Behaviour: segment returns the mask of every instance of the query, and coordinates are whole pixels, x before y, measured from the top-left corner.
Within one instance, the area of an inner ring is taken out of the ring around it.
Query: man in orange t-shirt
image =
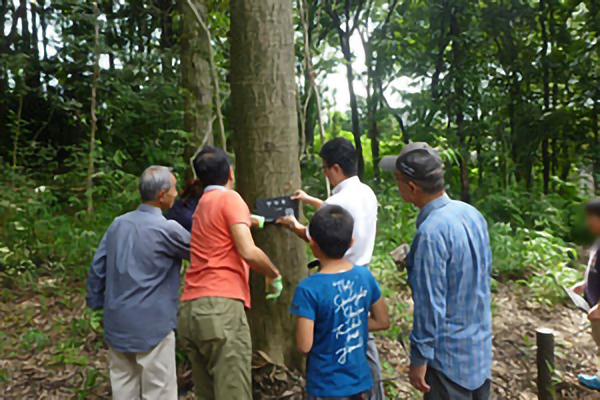
[[[255,245],[250,230],[253,225],[249,208],[238,193],[232,190],[234,177],[229,158],[223,150],[206,146],[198,155],[193,163],[197,178],[205,189],[193,216],[191,242],[191,265],[185,277],[185,283],[179,315],[178,334],[192,364],[197,400],[251,400],[251,338],[244,308],[250,308],[249,269],[251,268],[271,279],[276,298],[281,293],[281,277],[277,269],[264,252]]]

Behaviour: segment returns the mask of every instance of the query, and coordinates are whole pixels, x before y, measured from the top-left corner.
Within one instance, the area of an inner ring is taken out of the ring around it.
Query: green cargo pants
[[[183,348],[186,352],[191,362],[193,371],[192,376],[196,398],[200,400],[251,400],[251,355],[252,347],[250,333],[243,303],[238,300],[215,297],[205,297],[185,302],[180,305],[178,320],[178,334]]]

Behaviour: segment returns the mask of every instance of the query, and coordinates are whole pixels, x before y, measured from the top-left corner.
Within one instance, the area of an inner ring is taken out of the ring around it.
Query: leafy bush
[[[571,240],[575,237],[580,236],[581,224],[581,200],[576,194],[570,193],[567,197],[555,193],[547,195],[525,191],[516,187],[514,191],[506,192],[497,192],[484,196],[476,201],[476,205],[482,213],[495,222],[507,223],[516,228],[524,228],[544,231],[554,236],[560,237],[566,240]]]
[[[521,228],[513,229],[508,223],[496,223],[489,226],[491,246],[493,257],[493,274],[497,279],[502,280],[512,279],[529,286],[540,300],[547,302],[555,302],[566,298],[561,285],[570,286],[582,277],[582,272],[577,270],[577,251],[562,240],[543,231],[538,231]]]
[[[47,179],[43,184],[35,180],[23,169],[14,169],[7,168],[0,178],[0,185],[3,189],[3,194],[0,200],[0,212],[4,216],[0,221],[0,275],[5,287],[11,287],[17,277],[25,281],[34,282],[33,275],[43,274],[68,273],[73,277],[83,277],[88,264],[103,232],[115,216],[134,207],[138,200],[136,177],[117,169],[107,169],[97,176],[97,184],[94,190],[100,200],[95,203],[96,209],[92,215],[82,211],[84,207],[85,184],[81,172],[85,168],[73,168],[70,172]]]

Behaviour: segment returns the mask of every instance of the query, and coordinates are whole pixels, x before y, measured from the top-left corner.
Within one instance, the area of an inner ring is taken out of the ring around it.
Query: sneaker
[[[590,375],[580,374],[578,377],[580,384],[588,388],[595,390],[600,391],[600,380],[597,375]]]

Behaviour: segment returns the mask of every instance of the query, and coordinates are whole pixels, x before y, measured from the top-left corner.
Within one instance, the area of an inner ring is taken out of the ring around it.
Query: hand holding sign
[[[299,204],[297,200],[293,200],[290,196],[282,196],[284,197],[262,198],[257,199],[256,206],[256,213],[261,216],[265,217],[265,222],[270,223],[275,223],[280,218],[288,216],[292,216],[297,220],[299,213]]]

